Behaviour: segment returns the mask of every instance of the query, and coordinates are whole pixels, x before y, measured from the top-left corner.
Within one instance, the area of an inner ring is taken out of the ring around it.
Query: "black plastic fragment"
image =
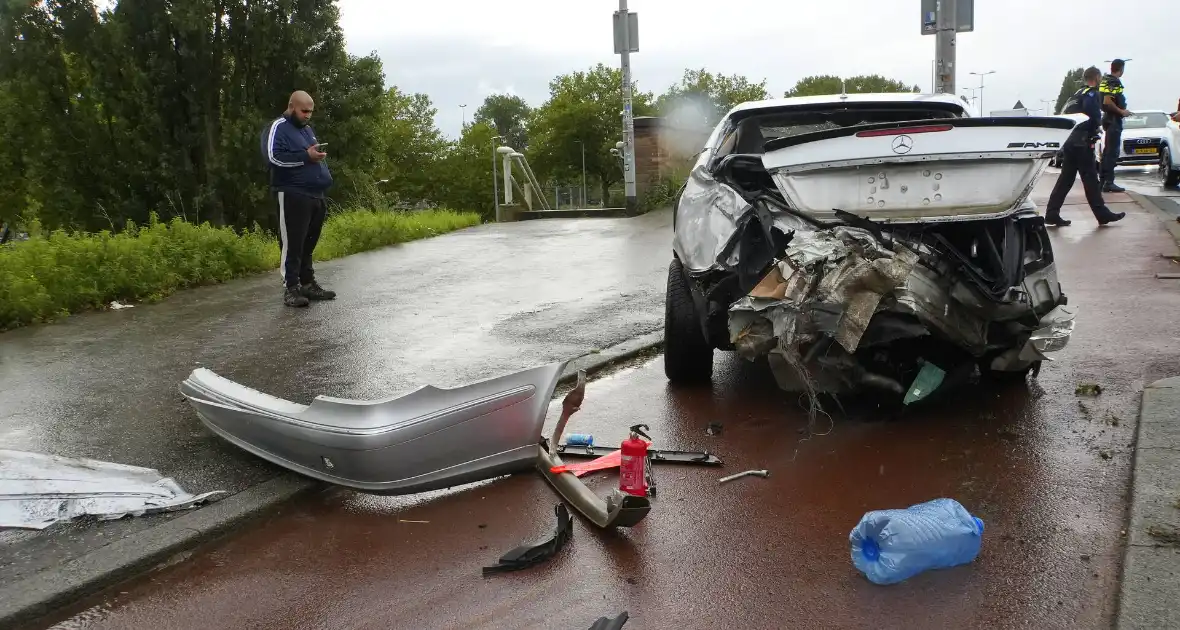
[[[629,618],[628,611],[624,611],[614,618],[601,617],[595,621],[593,625],[587,630],[619,630],[625,625]]]
[[[706,430],[707,435],[717,435],[721,433],[723,429],[722,423],[718,422],[710,422]]]
[[[652,462],[657,463],[670,463],[718,466],[723,464],[722,460],[717,456],[706,451],[689,451],[658,449],[649,449],[648,453]],[[577,445],[560,444],[555,451],[564,457],[593,458],[601,457],[617,449],[616,447],[589,447]]]
[[[483,567],[482,571],[483,575],[520,570],[540,563],[554,556],[568,541],[572,534],[572,517],[569,513],[564,503],[558,503],[555,509],[557,520],[557,526],[553,536],[538,542],[519,546],[503,554],[496,565]]]

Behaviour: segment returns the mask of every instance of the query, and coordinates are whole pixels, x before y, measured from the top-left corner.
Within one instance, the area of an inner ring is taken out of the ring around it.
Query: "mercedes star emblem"
[[[895,137],[892,143],[892,151],[898,154],[906,154],[911,150],[913,145],[912,140],[909,135],[900,135]]]

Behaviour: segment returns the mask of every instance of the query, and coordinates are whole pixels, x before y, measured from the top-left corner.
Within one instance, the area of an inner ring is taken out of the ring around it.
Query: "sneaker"
[[[1099,225],[1106,225],[1110,223],[1117,222],[1125,217],[1125,212],[1114,212],[1099,220]]]
[[[1060,226],[1062,227],[1071,225],[1072,221],[1064,219],[1060,217],[1047,217],[1045,220],[1045,224],[1049,226]]]
[[[297,287],[288,287],[285,291],[283,301],[286,306],[297,307],[305,307],[309,305],[309,299],[303,295]]]
[[[333,291],[327,290],[321,287],[314,279],[312,282],[301,286],[299,290],[303,296],[310,300],[334,300],[337,294]]]

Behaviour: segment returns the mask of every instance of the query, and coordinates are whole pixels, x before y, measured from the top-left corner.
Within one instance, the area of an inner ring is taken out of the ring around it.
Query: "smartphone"
[[[323,152],[323,147],[325,147],[329,144],[326,142],[322,142],[324,143],[317,143],[315,146],[317,150]]]

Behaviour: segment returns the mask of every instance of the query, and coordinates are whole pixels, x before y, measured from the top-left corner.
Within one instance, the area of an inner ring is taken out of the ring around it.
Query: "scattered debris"
[[[1099,451],[1099,455],[1102,459],[1107,460],[1111,459],[1112,458],[1112,454],[1107,450],[1104,449]]]
[[[627,623],[629,616],[628,611],[624,611],[615,618],[599,617],[588,630],[619,630]]]
[[[1091,555],[1087,554],[1082,554],[1080,557],[1081,560],[1088,562],[1091,560]]]
[[[134,305],[124,304],[118,301],[112,301],[110,304],[110,308],[113,310],[119,310],[131,308],[134,308]]]
[[[44,529],[57,522],[91,515],[101,520],[115,520],[129,515],[134,516],[191,508],[224,491],[216,491],[193,495],[182,489],[173,479],[164,477],[154,469],[89,459],[64,457],[16,450],[0,450],[0,528]]]
[[[1083,396],[1096,396],[1102,394],[1102,388],[1099,384],[1093,383],[1082,383],[1077,386],[1075,390],[1075,395]]]
[[[1120,422],[1120,418],[1112,412],[1109,412],[1107,420],[1108,424],[1115,427],[1119,426]]]
[[[926,398],[940,387],[945,377],[946,372],[932,363],[920,360],[923,365],[911,385],[903,400],[903,404],[908,405]]]
[[[576,446],[593,447],[593,443],[594,439],[592,434],[572,434],[567,437],[566,442],[566,446]]]
[[[600,528],[631,527],[642,521],[651,510],[649,497],[627,494],[616,487],[604,498],[597,496],[573,473],[568,470],[557,472],[566,466],[558,452],[560,440],[565,427],[573,413],[579,410],[583,399],[586,379],[584,370],[578,374],[578,385],[563,398],[561,415],[550,439],[540,439],[536,466],[544,477],[559,494],[589,520]]]
[[[429,524],[430,522],[431,521],[423,520],[413,520],[399,519],[399,522],[404,523],[408,523]]]
[[[1157,279],[1180,279],[1180,273],[1158,272],[1155,275]]]
[[[483,567],[483,575],[519,570],[533,566],[552,557],[565,546],[572,534],[572,517],[563,503],[558,503],[555,509],[557,524],[554,534],[550,537],[534,543],[519,546],[503,554],[496,565]]]
[[[722,423],[718,422],[710,422],[706,430],[706,434],[713,436],[721,434],[723,427]]]
[[[1148,534],[1162,545],[1171,546],[1180,546],[1180,531],[1175,526],[1169,525],[1152,525],[1147,528]]]
[[[758,476],[764,478],[769,477],[769,471],[764,469],[760,470],[749,470],[734,474],[720,479],[718,483],[724,483],[746,476]]]

